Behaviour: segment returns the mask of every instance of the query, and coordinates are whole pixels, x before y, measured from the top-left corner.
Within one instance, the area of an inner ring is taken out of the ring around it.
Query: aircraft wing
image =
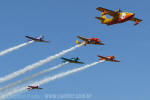
[[[121,62],[118,60],[112,60],[115,62]]]
[[[111,10],[106,9],[106,8],[99,7],[95,9],[102,12],[107,12],[105,13],[111,16],[115,16],[116,14],[116,12]]]
[[[131,21],[137,21],[137,19],[140,23],[142,20],[137,18],[132,18]]]
[[[34,86],[27,86],[32,88]]]
[[[72,62],[72,60],[62,57],[61,59],[63,59],[65,61]]]
[[[85,63],[77,61],[71,60],[68,62],[72,63],[83,64]]]
[[[142,20],[137,18],[133,18],[130,20],[136,22],[135,25],[140,24],[138,23],[142,21]]]
[[[84,62],[77,62],[79,61],[75,62],[75,63],[84,64]]]
[[[104,43],[95,43],[98,45],[104,45]]]
[[[98,55],[98,57],[102,58],[106,58],[106,57]]]
[[[36,88],[39,89],[44,89],[42,88]]]
[[[40,42],[44,42],[48,43],[50,41],[46,41],[44,40]]]
[[[28,36],[24,36],[27,38],[32,40],[36,40],[38,39]]]
[[[78,38],[84,41],[88,41],[88,39],[80,36],[77,36]]]

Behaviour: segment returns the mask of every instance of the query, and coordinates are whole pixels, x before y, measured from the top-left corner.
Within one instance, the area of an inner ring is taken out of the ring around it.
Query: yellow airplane
[[[101,20],[101,23],[104,24],[111,25],[121,23],[128,21],[134,21],[135,22],[134,26],[135,25],[139,24],[142,20],[134,17],[135,14],[133,13],[125,12],[121,12],[120,8],[119,10],[115,10],[115,11],[110,10],[100,7],[96,8],[96,10],[103,12],[101,13],[101,17],[96,17],[96,19]],[[107,14],[111,16],[113,17],[111,18],[107,18],[106,15]]]

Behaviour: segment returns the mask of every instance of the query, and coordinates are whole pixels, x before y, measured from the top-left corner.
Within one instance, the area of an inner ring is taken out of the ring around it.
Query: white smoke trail
[[[41,66],[44,64],[45,64],[63,55],[76,49],[77,48],[81,47],[84,43],[80,44],[66,50],[63,50],[63,51],[59,53],[54,55],[55,56],[50,56],[45,59],[39,61],[33,64],[29,65],[24,68],[12,73],[7,75],[3,77],[0,77],[0,83],[1,83],[8,80],[12,79],[20,75],[32,70]]]
[[[28,81],[34,78],[39,76],[48,72],[50,72],[64,66],[65,65],[70,63],[68,62],[66,62],[55,66],[41,71],[30,76],[23,79],[10,84],[8,84],[8,85],[1,88],[0,87],[0,92],[2,92],[6,90],[16,86],[23,83]]]
[[[4,50],[0,52],[0,56],[2,56],[8,53],[18,49],[25,46],[34,42],[35,41],[29,41],[25,43],[23,43],[21,44],[8,49]]]
[[[99,63],[104,62],[104,60],[102,61],[100,61],[89,64],[82,67],[77,68],[70,70],[68,70],[68,71],[57,74],[51,77],[47,77],[42,80],[38,81],[33,83],[32,85],[34,85],[38,83],[38,85],[42,85],[47,83],[51,81],[53,81],[59,78],[61,78],[74,73],[77,72],[84,70],[95,65]],[[15,89],[10,91],[11,92],[8,92],[0,96],[1,100],[2,99],[8,98],[8,97],[17,93],[25,91],[27,87],[25,86],[23,87],[19,87]]]

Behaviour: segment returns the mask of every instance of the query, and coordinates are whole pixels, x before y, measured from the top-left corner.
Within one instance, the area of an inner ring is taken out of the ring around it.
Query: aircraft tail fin
[[[121,62],[118,60],[114,60],[114,62]]]
[[[76,39],[76,44],[81,44],[81,42],[77,40]],[[84,47],[85,46],[88,44],[84,43]]]
[[[104,15],[100,17],[96,17],[96,19],[101,20],[101,23],[105,22],[103,21],[107,19],[106,15]]]
[[[81,44],[81,42],[77,40],[76,39],[76,44]]]

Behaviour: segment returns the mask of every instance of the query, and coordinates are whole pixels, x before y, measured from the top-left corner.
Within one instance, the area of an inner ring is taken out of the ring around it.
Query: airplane
[[[78,57],[69,59],[67,58],[62,57],[61,60],[62,58],[63,62],[75,63],[80,64],[85,64],[83,62],[79,62],[80,59]]]
[[[24,36],[27,38],[34,41],[39,42],[50,42],[48,41],[43,40],[44,38],[44,36],[40,36],[36,38],[28,36]]]
[[[110,10],[100,7],[96,8],[96,10],[103,12],[101,13],[101,17],[96,17],[96,19],[101,20],[102,25],[103,24],[110,25],[121,23],[123,23],[127,21],[134,21],[135,22],[134,26],[135,25],[139,24],[142,20],[134,17],[135,14],[134,13],[124,12],[123,12],[119,9],[120,10],[116,10],[114,11]],[[107,18],[106,15],[107,14],[111,16],[113,17],[111,18]]]
[[[80,44],[84,42],[85,47],[87,44],[94,44],[99,45],[103,45],[105,44],[100,42],[102,41],[97,38],[86,38],[79,36],[76,37],[84,41],[82,42],[78,42],[80,41],[76,40],[76,44]]]
[[[119,60],[115,60],[115,57],[113,56],[108,56],[106,57],[98,55],[98,57],[102,58],[98,60],[102,61],[101,60],[114,62],[121,62]]]
[[[28,86],[27,90],[28,88],[28,90],[39,89],[43,89],[38,87],[40,86]]]

